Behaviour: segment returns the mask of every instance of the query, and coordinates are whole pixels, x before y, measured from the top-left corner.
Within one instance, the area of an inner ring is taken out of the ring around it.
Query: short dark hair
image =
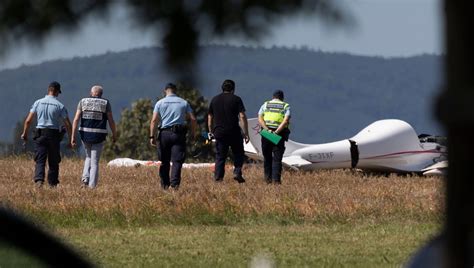
[[[279,100],[283,100],[284,98],[284,92],[281,90],[277,90],[273,93],[273,97],[279,99]]]
[[[53,89],[59,93],[61,93],[61,87],[60,83],[56,81],[52,81],[49,85],[48,87],[48,91],[49,89]]]
[[[235,90],[235,82],[233,80],[227,79],[223,82],[222,87],[222,91],[226,92],[230,92],[234,90]]]
[[[176,85],[172,83],[168,83],[167,85],[166,83],[165,90],[167,89],[171,89],[174,93],[177,89],[177,86]]]

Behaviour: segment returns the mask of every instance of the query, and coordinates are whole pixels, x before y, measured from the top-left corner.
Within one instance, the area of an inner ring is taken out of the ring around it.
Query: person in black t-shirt
[[[208,114],[208,127],[210,135],[214,137],[216,141],[216,154],[214,180],[218,182],[223,180],[225,171],[225,163],[229,149],[231,147],[234,157],[234,180],[240,183],[246,182],[242,175],[242,168],[244,160],[244,154],[243,139],[247,144],[249,141],[248,128],[248,124],[244,105],[240,97],[234,95],[235,87],[234,81],[230,80],[225,80],[222,85],[222,93],[214,97],[211,101]],[[242,129],[239,125],[239,118],[241,123]]]

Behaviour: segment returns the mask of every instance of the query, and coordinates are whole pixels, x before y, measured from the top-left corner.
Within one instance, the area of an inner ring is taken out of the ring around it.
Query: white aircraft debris
[[[108,162],[107,166],[112,167],[129,167],[150,166],[158,166],[158,168],[161,164],[161,161],[155,161],[137,160],[129,158],[118,158],[112,160]],[[214,168],[214,163],[184,163],[182,168]]]
[[[322,144],[305,144],[288,140],[285,144],[286,148],[282,163],[292,169],[308,170],[346,168],[355,168],[370,171],[404,173],[417,173],[425,175],[443,175],[447,167],[447,147],[438,142],[436,138],[425,135],[418,137],[413,128],[406,122],[395,119],[388,119],[374,122],[349,139]],[[255,160],[262,160],[260,128],[257,118],[248,119],[250,131],[250,142],[244,145],[244,149],[247,156]]]

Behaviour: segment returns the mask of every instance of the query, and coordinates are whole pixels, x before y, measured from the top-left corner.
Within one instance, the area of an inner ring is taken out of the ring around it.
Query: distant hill
[[[243,98],[249,117],[254,117],[262,103],[270,97],[275,88],[284,90],[292,111],[292,139],[308,143],[326,142],[353,136],[362,128],[378,119],[395,118],[407,121],[420,133],[441,134],[432,114],[433,101],[440,88],[442,75],[440,56],[425,55],[403,58],[389,58],[357,56],[347,54],[282,48],[258,48],[223,46],[202,46],[197,73],[200,77],[200,83],[196,86],[207,99],[220,92],[220,86],[223,80],[228,78],[236,81],[237,87],[236,94]],[[60,80],[64,91],[60,97],[72,117],[79,99],[85,97],[93,84],[100,84],[104,86],[106,98],[110,99],[115,116],[119,119],[120,111],[139,98],[154,98],[161,94],[162,88],[172,77],[160,63],[164,52],[158,48],[143,48],[123,52],[53,61],[31,66],[25,66],[0,72],[0,141],[11,141],[15,124],[24,118],[33,102],[46,94],[46,87],[50,80]]]

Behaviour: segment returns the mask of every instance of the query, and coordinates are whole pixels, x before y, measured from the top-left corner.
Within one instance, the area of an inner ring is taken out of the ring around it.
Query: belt
[[[58,129],[44,128],[36,128],[36,130],[34,136],[35,138],[42,136],[58,137],[60,136],[60,132]]]
[[[42,133],[59,133],[59,130],[58,129],[46,128],[37,128],[37,131],[40,131]]]
[[[173,125],[168,127],[162,128],[160,128],[161,131],[170,130],[174,131],[178,129],[183,129],[187,126],[183,125]]]

